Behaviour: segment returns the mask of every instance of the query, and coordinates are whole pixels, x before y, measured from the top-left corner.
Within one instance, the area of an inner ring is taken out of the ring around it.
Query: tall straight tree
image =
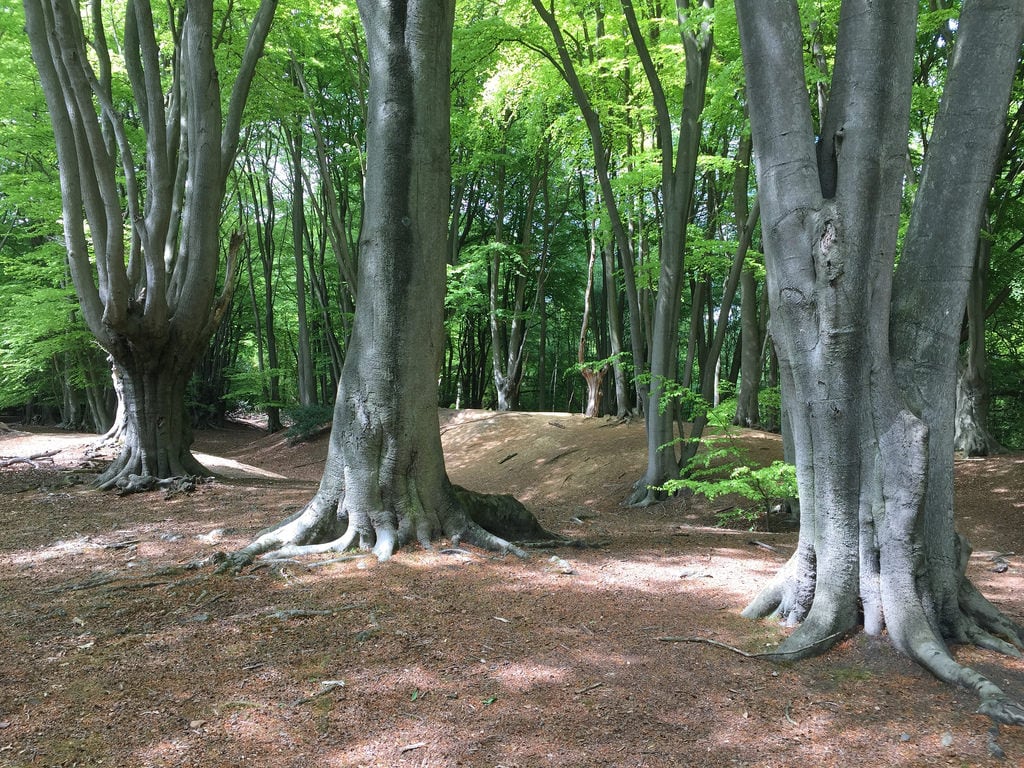
[[[417,540],[425,546],[440,535],[502,551],[519,551],[472,520],[466,508],[480,498],[454,488],[447,478],[441,444],[437,404],[438,373],[444,341],[443,310],[450,183],[449,130],[451,45],[455,0],[359,0],[359,9],[367,39],[370,77],[367,132],[367,166],[355,319],[337,395],[327,463],[318,492],[298,515],[267,532],[228,559],[221,569],[238,569],[263,552],[293,555],[344,550],[354,545],[372,550],[379,560],[387,560],[398,546]],[[491,511],[510,497],[492,497]],[[515,512],[528,515],[520,505],[511,505]]]
[[[215,63],[213,1],[190,2],[161,26],[146,0],[129,0],[123,9],[124,27],[117,36],[133,104],[127,111],[114,80],[115,64],[107,44],[107,8],[97,0],[83,17],[80,4],[71,0],[24,0],[27,30],[54,131],[61,181],[64,232],[73,281],[84,319],[100,345],[112,356],[122,384],[126,419],[122,452],[97,482],[107,488],[131,474],[165,477],[205,471],[190,453],[191,433],[184,406],[186,383],[229,304],[234,265],[230,254],[225,285],[218,295],[220,256],[220,212],[227,176],[234,162],[244,106],[274,13],[277,0],[262,0],[251,24],[234,81],[225,103]],[[231,27],[226,20],[218,19],[222,34]],[[144,137],[141,148],[131,138],[139,133]]]
[[[755,151],[773,329],[794,438],[801,507],[801,527],[797,553],[745,611],[748,616],[778,615],[797,627],[777,651],[790,659],[819,652],[855,628],[862,612],[865,632],[878,635],[885,628],[894,644],[943,680],[973,688],[982,700],[982,710],[1000,722],[1024,723],[1024,711],[988,679],[954,661],[946,644],[968,642],[1016,655],[1024,645],[1024,631],[985,600],[964,575],[970,548],[953,524],[953,425],[957,348],[980,222],[991,184],[1024,28],[1024,5],[1017,0],[965,0],[957,28],[954,52],[897,269],[896,260],[907,141],[918,2],[843,1],[835,65],[824,123],[816,132],[809,109],[800,19],[796,0],[737,0]]]

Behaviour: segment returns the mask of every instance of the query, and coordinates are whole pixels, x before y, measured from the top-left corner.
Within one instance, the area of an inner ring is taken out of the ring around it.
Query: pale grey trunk
[[[86,325],[124,374],[124,450],[100,481],[105,486],[129,475],[202,470],[188,454],[191,435],[184,417],[184,385],[227,308],[233,283],[235,246],[229,251],[224,288],[218,296],[220,253],[220,209],[227,177],[236,153],[242,112],[276,5],[275,0],[263,0],[253,20],[237,76],[223,111],[213,48],[213,2],[190,3],[169,57],[163,54],[149,4],[128,4],[120,44],[144,144],[143,157],[138,160],[113,93],[112,71],[100,1],[90,5],[88,37],[77,2],[24,0],[27,30],[54,131],[60,171],[64,229],[71,273]]]
[[[843,3],[836,65],[826,119],[816,155],[803,73],[801,28],[795,2],[737,2],[756,148],[773,325],[784,388],[792,380],[787,413],[793,430],[801,508],[798,553],[744,613],[755,616],[776,612],[800,625],[779,648],[778,656],[794,658],[820,651],[854,628],[862,608],[866,632],[887,630],[892,642],[944,680],[972,686],[983,699],[983,710],[1002,722],[1024,722],[1021,711],[988,681],[952,660],[944,643],[969,641],[1014,653],[1024,642],[1021,630],[986,603],[964,577],[966,545],[954,533],[952,511],[952,436],[956,348],[981,213],[992,179],[994,160],[1024,26],[1024,8],[1011,0],[967,2],[959,23],[957,46],[898,269],[893,280],[915,39],[916,3]],[[962,127],[969,114],[971,142],[965,143]]]

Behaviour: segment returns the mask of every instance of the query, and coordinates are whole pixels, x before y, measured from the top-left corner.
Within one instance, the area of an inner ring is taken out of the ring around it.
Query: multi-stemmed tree
[[[825,114],[819,126],[813,126],[805,77],[801,24],[796,0],[737,0],[755,152],[772,325],[793,434],[801,505],[800,539],[795,555],[745,612],[752,616],[779,615],[796,628],[778,652],[792,658],[823,650],[862,623],[872,635],[886,629],[894,644],[942,679],[972,687],[982,699],[982,710],[1001,722],[1024,723],[1024,710],[978,673],[955,662],[946,643],[971,643],[1017,655],[1024,646],[1024,632],[982,597],[964,574],[971,549],[953,523],[953,438],[957,353],[980,224],[991,186],[1024,28],[1024,6],[1017,0],[966,0],[957,26],[954,51],[907,230],[898,253],[918,3],[914,0],[883,3],[843,0],[836,58]]]
[[[276,0],[261,0],[234,61],[222,51],[239,33],[237,15],[220,19],[211,0],[192,1],[162,18],[145,0],[130,0],[123,7],[123,26],[116,35],[120,57],[116,60],[107,41],[116,15],[101,2],[89,3],[87,11],[71,0],[25,0],[26,27],[53,126],[61,181],[64,232],[71,274],[85,323],[112,360],[125,402],[124,444],[120,454],[97,482],[107,488],[131,474],[165,477],[204,472],[190,452],[191,432],[184,405],[187,382],[228,305],[233,284],[237,239],[228,249],[226,275],[221,280],[221,213],[226,181],[235,159],[243,110],[276,6]],[[222,92],[219,69],[232,71],[230,93]]]

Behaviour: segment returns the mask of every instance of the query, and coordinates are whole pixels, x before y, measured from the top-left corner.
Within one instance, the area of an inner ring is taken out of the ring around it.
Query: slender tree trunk
[[[584,297],[584,308],[577,354],[577,361],[580,372],[586,384],[587,395],[583,413],[587,417],[596,417],[600,415],[603,382],[607,371],[608,365],[596,367],[587,363],[586,359],[587,339],[587,333],[590,321],[592,302],[594,278],[594,267],[599,246],[592,234],[590,240],[587,279]]]
[[[596,173],[615,242],[619,252],[629,312],[631,352],[633,357],[634,381],[637,388],[637,399],[638,407],[645,402],[646,389],[641,383],[641,375],[647,371],[647,361],[639,293],[636,281],[632,247],[614,194],[608,160],[610,153],[602,133],[600,119],[582,85],[554,12],[554,7],[546,8],[541,0],[532,0],[533,6],[551,32],[562,73],[580,110],[590,135]]]
[[[630,415],[632,411],[628,378],[622,357],[624,350],[622,316],[617,287],[614,280],[614,243],[608,243],[602,248],[603,290],[607,309],[610,352],[613,358],[612,368],[616,403],[616,416],[622,418]]]
[[[296,347],[297,365],[297,387],[299,404],[306,407],[315,405],[317,401],[315,374],[312,360],[309,324],[307,317],[307,299],[305,257],[305,233],[304,190],[302,178],[302,130],[296,130],[290,134],[292,185],[291,216],[292,224],[292,244],[295,267],[295,276],[298,335]]]
[[[651,89],[657,114],[662,175],[661,190],[664,202],[659,260],[660,266],[650,350],[650,386],[645,413],[647,421],[647,469],[635,485],[629,500],[630,504],[647,505],[665,496],[659,488],[679,474],[680,462],[675,445],[675,405],[666,401],[666,392],[678,376],[678,339],[686,233],[691,210],[700,134],[700,118],[704,105],[712,45],[712,31],[707,26],[694,33],[688,27],[689,1],[677,4],[678,22],[685,54],[686,79],[677,138],[674,142],[675,123],[670,116],[664,91],[630,0],[621,0],[634,45],[641,59]]]
[[[954,449],[972,457],[985,456],[1001,450],[998,442],[987,429],[990,398],[985,326],[989,263],[991,243],[988,237],[982,236],[979,240],[967,298],[966,310],[967,338],[963,360],[958,372],[955,419]]]
[[[762,340],[760,332],[759,309],[756,278],[752,270],[744,269],[741,278],[741,307],[740,370],[736,413],[733,424],[750,428],[758,428],[761,424],[761,419],[758,398],[762,373]]]

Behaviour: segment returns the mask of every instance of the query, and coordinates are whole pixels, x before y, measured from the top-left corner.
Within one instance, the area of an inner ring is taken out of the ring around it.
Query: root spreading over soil
[[[604,546],[537,550],[525,561],[460,547],[403,550],[386,565],[355,553],[331,561],[280,562],[231,579],[191,565],[245,545],[258,531],[301,507],[314,493],[325,453],[325,438],[293,446],[246,425],[198,434],[199,460],[222,477],[185,493],[103,494],[87,487],[102,465],[89,452],[91,437],[52,432],[0,436],[0,766],[251,767],[484,766],[1004,766],[1024,763],[1024,728],[992,733],[990,719],[975,713],[976,695],[942,685],[879,638],[854,636],[820,659],[776,665],[754,657],[777,646],[786,631],[774,623],[743,620],[738,613],[794,549],[796,533],[754,533],[715,527],[715,512],[737,500],[673,499],[641,510],[619,506],[643,467],[643,425],[559,414],[444,413],[442,428],[450,477],[469,490],[512,494],[536,514],[546,530]],[[1024,455],[1006,455],[957,463],[958,525],[975,546],[968,573],[981,590],[1018,622],[1024,615]],[[1024,662],[964,647],[954,654],[1016,695],[1024,694]],[[742,439],[766,463],[780,453],[777,437],[750,432]]]

